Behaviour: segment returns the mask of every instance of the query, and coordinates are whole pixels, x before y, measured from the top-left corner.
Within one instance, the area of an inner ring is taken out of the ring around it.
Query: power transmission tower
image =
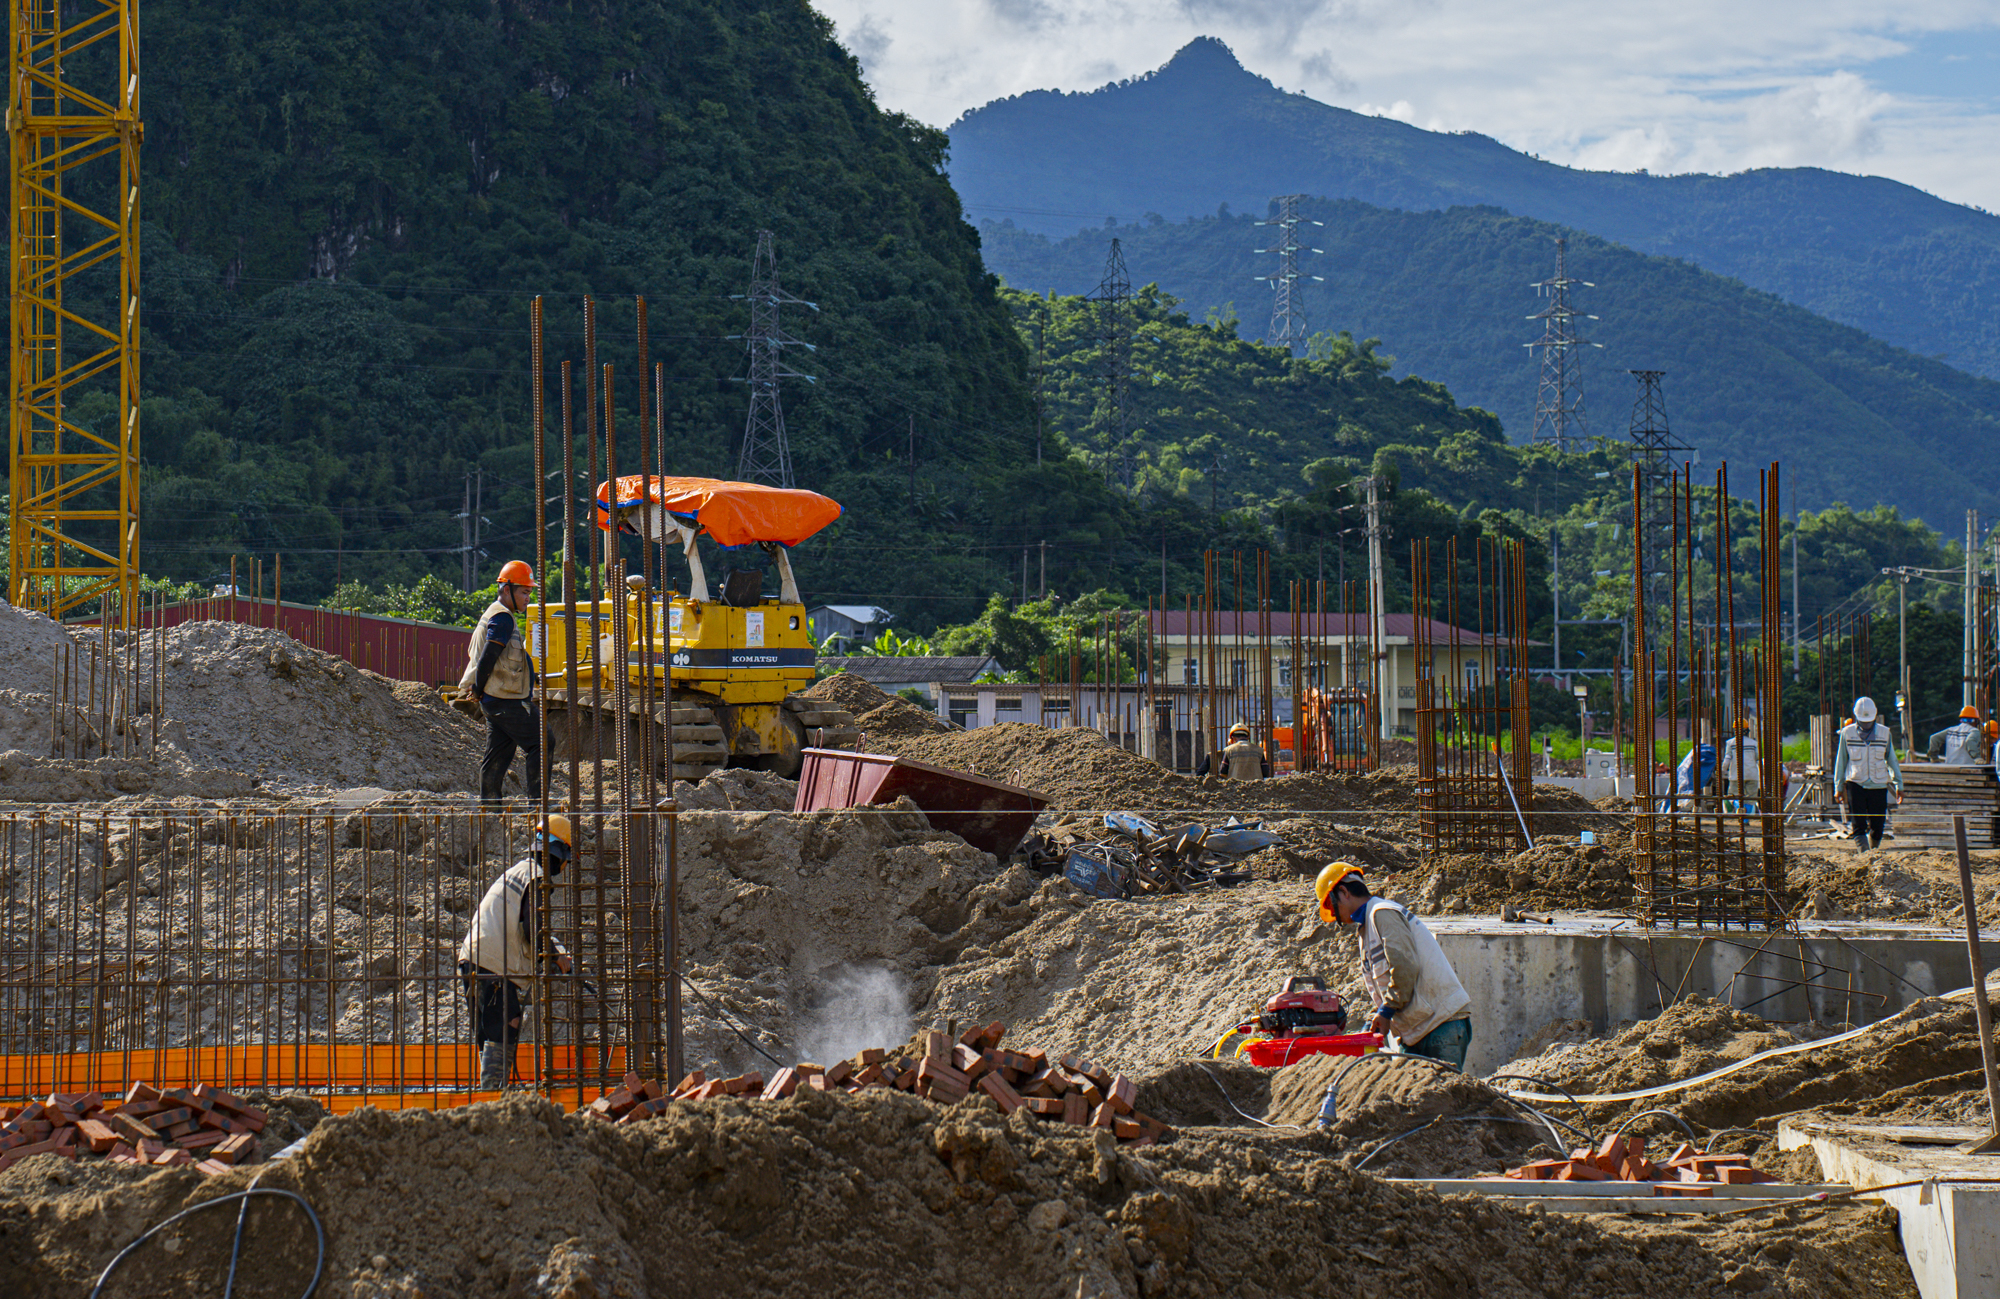
[[[780,323],[780,307],[785,304],[800,305],[817,312],[817,306],[782,291],[777,278],[773,233],[762,229],[758,233],[748,299],[751,310],[750,330],[745,337],[750,360],[750,405],[738,468],[738,479],[788,488],[795,486],[781,406],[779,381],[784,378],[799,378],[814,383],[814,377],[791,370],[780,362],[781,349],[793,346],[814,347],[784,333]]]
[[[1663,589],[1668,576],[1664,570],[1662,557],[1668,553],[1674,528],[1674,506],[1671,485],[1676,463],[1691,448],[1675,439],[1670,430],[1661,383],[1664,370],[1630,370],[1638,384],[1630,425],[1630,453],[1640,479],[1639,555],[1648,589],[1648,603],[1657,606],[1664,598]]]
[[[1256,222],[1260,226],[1275,226],[1279,232],[1272,247],[1255,250],[1261,254],[1275,253],[1281,258],[1277,274],[1255,277],[1261,281],[1268,281],[1274,291],[1273,310],[1266,345],[1280,347],[1297,356],[1310,340],[1307,316],[1296,295],[1297,282],[1303,277],[1323,283],[1323,276],[1302,276],[1297,265],[1300,251],[1322,254],[1323,250],[1303,246],[1298,240],[1298,228],[1303,222],[1323,227],[1323,222],[1302,218],[1298,214],[1297,205],[1302,195],[1277,196],[1278,214],[1274,219]]]
[[[1131,286],[1119,239],[1112,239],[1102,280],[1094,297],[1099,345],[1099,374],[1105,386],[1109,407],[1105,441],[1107,449],[1106,474],[1109,481],[1113,457],[1121,463],[1126,489],[1132,486],[1132,469],[1127,434],[1132,328],[1131,317]]]
[[[1571,278],[1566,270],[1566,239],[1558,238],[1555,276],[1532,285],[1548,302],[1543,310],[1526,318],[1543,321],[1543,337],[1525,346],[1541,351],[1541,367],[1531,441],[1552,441],[1560,452],[1587,436],[1581,365],[1581,348],[1600,346],[1576,335],[1576,320],[1598,318],[1579,311],[1569,302],[1569,291],[1573,286],[1596,287],[1592,283]]]

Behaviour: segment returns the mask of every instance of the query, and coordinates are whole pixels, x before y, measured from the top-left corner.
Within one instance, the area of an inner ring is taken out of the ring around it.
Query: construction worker
[[[1926,760],[1952,765],[1979,766],[1988,754],[1978,707],[1966,704],[1961,710],[1958,721],[1952,726],[1934,733],[1928,741]]]
[[[1990,764],[1994,767],[1996,775],[2000,775],[2000,720],[1989,719],[1984,726],[1984,739],[1990,747]]]
[[[490,886],[475,911],[467,933],[458,950],[458,972],[471,1014],[476,1052],[480,1061],[480,1090],[498,1090],[506,1084],[522,1023],[523,982],[534,978],[539,958],[553,955],[557,968],[566,975],[574,968],[567,952],[550,935],[545,952],[541,946],[539,920],[541,891],[573,855],[573,829],[568,817],[551,813],[536,830],[532,852],[502,873]]]
[[[1746,791],[1754,796],[1761,782],[1758,743],[1748,719],[1739,718],[1734,725],[1734,733],[1724,744],[1721,757],[1722,795],[1743,800]]]
[[[1716,768],[1717,755],[1715,747],[1711,742],[1703,741],[1691,747],[1676,771],[1675,795],[1683,810],[1694,810],[1696,795],[1710,788]]]
[[[1252,729],[1248,724],[1239,722],[1233,725],[1228,732],[1230,743],[1221,751],[1222,765],[1219,774],[1225,778],[1247,780],[1270,778],[1272,774],[1272,764],[1262,749],[1252,740]],[[1210,775],[1213,754],[1205,754],[1193,773],[1198,777]]]
[[[536,584],[529,564],[515,559],[499,570],[497,599],[483,612],[470,640],[467,664],[459,685],[479,705],[487,723],[487,744],[481,768],[481,800],[492,807],[502,803],[506,775],[518,749],[526,759],[525,786],[529,799],[540,799],[543,727],[534,694],[536,667],[528,652],[525,634],[516,616],[527,609]]]
[[[1837,800],[1848,808],[1853,828],[1851,833],[1861,853],[1880,847],[1890,791],[1893,787],[1896,803],[1902,802],[1902,778],[1894,744],[1887,727],[1878,723],[1878,707],[1871,697],[1858,697],[1852,711],[1854,722],[1841,730],[1833,778]]]
[[[1325,923],[1356,924],[1364,984],[1376,1008],[1368,1031],[1395,1037],[1405,1053],[1430,1057],[1463,1071],[1471,1038],[1470,999],[1432,932],[1402,904],[1370,894],[1360,867],[1347,862],[1334,862],[1322,869],[1315,883],[1319,916]],[[1319,1118],[1322,1123],[1334,1122],[1335,1089],[1330,1088]]]

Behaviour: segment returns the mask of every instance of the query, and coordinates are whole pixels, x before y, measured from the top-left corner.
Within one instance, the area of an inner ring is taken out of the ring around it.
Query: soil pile
[[[1552,1045],[1534,1057],[1515,1061],[1506,1071],[1550,1080],[1579,1092],[1604,1093],[1638,1090],[1700,1074],[1803,1039],[1791,1031],[1707,997],[1690,996],[1675,1003],[1657,1018],[1629,1023],[1611,1037],[1577,1043]]]
[[[61,624],[38,612],[20,609],[0,600],[0,688],[49,695],[53,692],[56,651],[70,642],[69,634]]]
[[[166,711],[184,725],[186,751],[197,765],[226,767],[258,778],[274,788],[338,788],[366,785],[403,790],[450,791],[476,788],[483,730],[450,708],[435,691],[418,683],[394,681],[303,645],[279,631],[227,622],[194,622],[170,629],[165,636]]]
[[[1021,1114],[1008,1121],[971,1101],[943,1110],[911,1096],[881,1093],[679,1106],[648,1122],[614,1127],[523,1098],[443,1113],[366,1111],[321,1122],[292,1159],[206,1182],[171,1170],[90,1179],[43,1156],[0,1174],[0,1267],[21,1299],[80,1294],[115,1251],[173,1210],[248,1183],[296,1191],[314,1205],[327,1231],[327,1291],[350,1295],[748,1296],[815,1299],[830,1293],[1071,1296],[1303,1294],[1653,1297],[1739,1293],[1901,1299],[1914,1293],[1888,1211],[1858,1206],[1813,1213],[1800,1225],[1763,1217],[1752,1230],[1709,1222],[1638,1227],[1615,1219],[1542,1215],[1471,1197],[1446,1200],[1347,1171],[1323,1159],[1312,1138],[1250,1140],[1193,1133],[1142,1151],[1118,1150],[1108,1135],[1056,1131]],[[225,1207],[189,1219],[135,1252],[106,1294],[212,1295],[229,1258],[236,1213]],[[294,1207],[272,1204],[250,1210],[240,1293],[286,1295],[303,1291],[315,1258],[310,1225]]]
[[[1622,831],[1599,830],[1599,843],[1590,846],[1553,838],[1539,840],[1532,850],[1511,854],[1439,854],[1429,863],[1430,871],[1415,888],[1422,909],[1445,913],[1490,913],[1509,905],[1532,912],[1555,910],[1629,910],[1639,903],[1632,876],[1634,861],[1629,835]]]
[[[1907,924],[1932,925],[1960,929],[1963,924],[1963,903],[1955,856],[1943,851],[1877,851],[1861,854],[1846,840],[1808,840],[1791,846],[1787,875],[1791,893],[1804,901],[1804,914],[1813,919],[1888,919]],[[1974,901],[1984,925],[2000,924],[2000,891],[1990,874],[1991,853],[1975,853]]]
[[[963,951],[953,964],[921,974],[913,989],[920,1020],[1001,1021],[1024,1040],[1086,1043],[1093,1060],[1136,1077],[1191,1059],[1205,1058],[1223,1034],[1260,1008],[1287,975],[1317,975],[1343,994],[1359,988],[1356,945],[1310,914],[1310,887],[1261,881],[1193,896],[1149,897],[1124,903],[1089,899],[1061,878],[1044,882],[1025,903],[1027,922]]]

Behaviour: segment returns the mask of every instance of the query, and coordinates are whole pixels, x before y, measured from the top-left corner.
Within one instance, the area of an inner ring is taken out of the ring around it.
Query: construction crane
[[[139,148],[141,140],[137,0],[14,0],[10,21],[10,94],[7,115],[12,177],[9,553],[9,600],[60,617],[87,604],[129,625],[137,606],[139,568]]]

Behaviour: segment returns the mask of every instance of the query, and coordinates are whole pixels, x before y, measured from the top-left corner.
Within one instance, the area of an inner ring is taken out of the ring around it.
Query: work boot
[[[505,1087],[509,1074],[507,1052],[503,1042],[488,1041],[480,1045],[481,1067],[480,1091],[497,1091]]]

